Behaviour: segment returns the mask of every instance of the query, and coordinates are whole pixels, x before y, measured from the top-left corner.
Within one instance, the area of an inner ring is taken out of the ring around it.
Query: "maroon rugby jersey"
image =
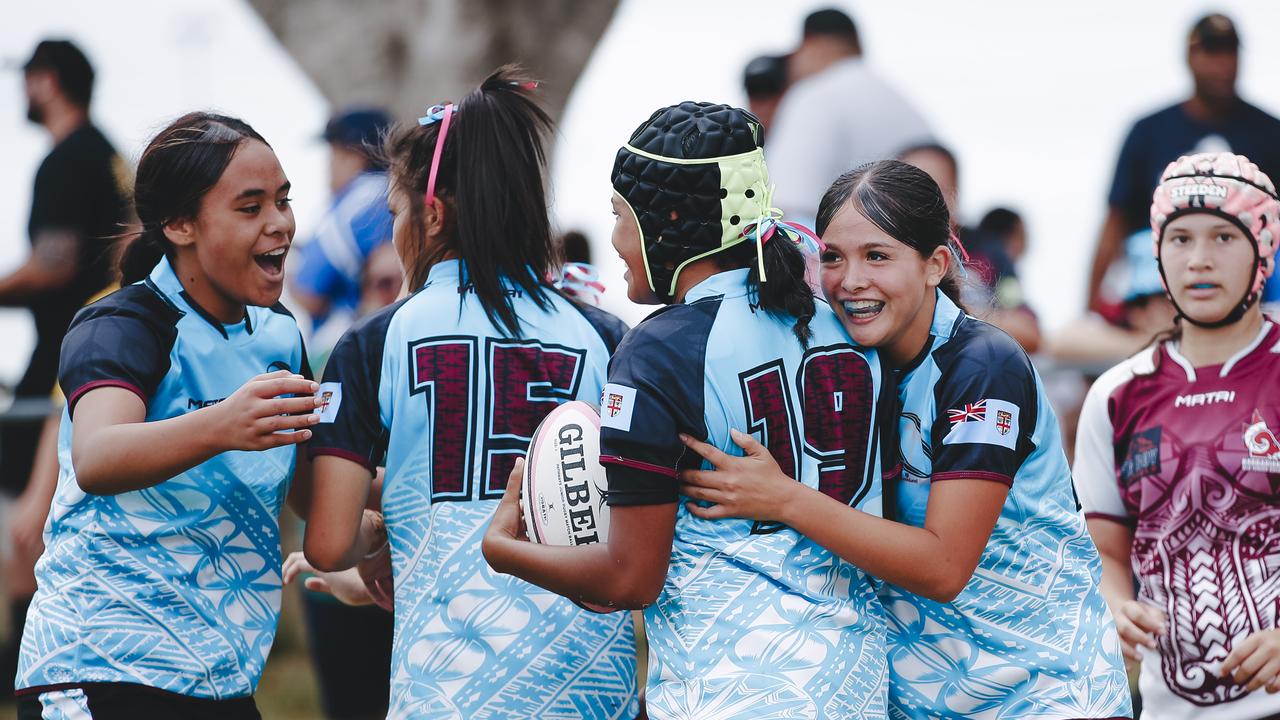
[[[1146,713],[1158,718],[1261,718],[1280,713],[1280,696],[1255,693],[1217,675],[1232,646],[1257,631],[1276,629],[1280,587],[1280,442],[1280,328],[1267,321],[1254,342],[1223,364],[1193,368],[1171,342],[1147,349],[1103,374],[1089,392],[1080,418],[1074,472],[1079,497],[1088,517],[1111,519],[1134,528],[1133,569],[1139,584],[1139,599],[1163,609],[1168,619],[1168,634],[1157,638],[1159,654],[1145,653],[1140,682]]]

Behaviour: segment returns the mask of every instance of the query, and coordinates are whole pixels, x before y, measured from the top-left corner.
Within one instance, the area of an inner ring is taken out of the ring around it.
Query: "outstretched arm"
[[[686,445],[714,465],[715,471],[682,471],[682,493],[709,506],[693,502],[686,505],[692,514],[709,519],[736,517],[784,523],[845,560],[890,583],[939,602],[949,602],[959,594],[971,578],[996,523],[1009,489],[1001,483],[978,479],[953,479],[938,483],[931,488],[924,528],[909,526],[863,512],[786,476],[765,448],[750,435],[733,430],[732,438],[747,454],[736,458],[693,438],[681,436]]]
[[[653,603],[660,593],[666,577],[675,527],[676,504],[628,506],[611,506],[609,536],[606,542],[589,545],[563,547],[530,543],[521,526],[520,491],[524,460],[520,459],[510,475],[507,487],[484,538],[483,549],[486,560],[495,571],[516,576],[557,594],[582,602],[622,609],[639,609]]]
[[[90,494],[110,495],[154,486],[219,454],[231,450],[262,450],[307,441],[317,417],[310,412],[316,407],[316,383],[284,370],[254,377],[221,403],[165,420],[145,422],[146,407],[142,399],[132,391],[116,386],[97,387],[76,400],[73,410],[72,462],[80,488]]]

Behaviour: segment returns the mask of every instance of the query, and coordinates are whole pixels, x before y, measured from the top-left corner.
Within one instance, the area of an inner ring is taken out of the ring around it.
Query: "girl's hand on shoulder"
[[[1280,630],[1264,630],[1253,633],[1235,645],[1223,663],[1220,673],[1221,677],[1230,678],[1239,685],[1245,685],[1250,692],[1265,687],[1269,694],[1280,692]]]
[[[743,518],[761,521],[785,521],[786,509],[797,492],[802,492],[805,486],[785,474],[766,448],[751,435],[731,429],[731,438],[745,453],[744,457],[731,456],[713,446],[683,434],[679,437],[685,445],[714,466],[716,470],[684,470],[679,473],[680,493],[698,501],[711,502],[711,506],[703,506],[693,502],[685,503],[691,514],[704,519]]]
[[[308,441],[312,434],[310,428],[321,419],[314,411],[322,401],[313,394],[319,389],[318,383],[286,370],[281,370],[254,377],[221,402],[208,408],[206,412],[216,419],[209,429],[216,441],[226,450],[262,450]]]
[[[502,548],[504,544],[514,541],[524,542],[528,541],[520,504],[520,498],[525,458],[518,458],[510,474],[504,494],[495,510],[482,542],[482,551],[489,565],[497,571],[502,572],[503,559]]]
[[[1141,662],[1141,656],[1138,650],[1140,646],[1154,651],[1158,649],[1154,636],[1166,634],[1167,624],[1165,615],[1160,609],[1137,600],[1129,600],[1120,605],[1115,612],[1115,621],[1125,657],[1134,662]]]

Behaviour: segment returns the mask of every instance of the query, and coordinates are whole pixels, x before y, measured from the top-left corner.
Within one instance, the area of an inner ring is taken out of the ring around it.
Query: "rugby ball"
[[[572,401],[560,405],[545,417],[535,431],[528,450],[522,478],[521,507],[528,537],[534,543],[561,546],[575,546],[602,542],[608,538],[609,509],[606,503],[607,475],[600,463],[600,417],[595,407],[580,401]],[[582,607],[597,612],[613,612],[610,608],[579,603]]]

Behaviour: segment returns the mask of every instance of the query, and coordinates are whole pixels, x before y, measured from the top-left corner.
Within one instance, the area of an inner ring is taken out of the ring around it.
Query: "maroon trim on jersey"
[[[1086,519],[1102,519],[1125,525],[1132,528],[1137,524],[1136,518],[1105,513],[1097,512],[1086,512],[1084,515]]]
[[[107,379],[89,382],[79,388],[70,395],[67,402],[69,416],[73,412],[75,404],[89,391],[103,387],[118,387],[134,393],[143,401],[145,408],[149,403],[149,399],[142,389],[127,381],[116,379]]]
[[[673,478],[677,478],[677,471],[671,468],[615,456],[609,455],[601,455],[600,462],[602,465],[609,464],[613,464],[657,474]]]
[[[935,473],[930,477],[931,482],[937,482],[951,480],[972,479],[996,482],[1012,488],[1013,479],[1005,474],[988,471],[974,471],[962,470],[960,471],[948,471]]]
[[[368,458],[351,451],[339,448],[319,447],[308,449],[309,457],[313,458],[324,455],[342,458],[359,464],[372,472],[376,473],[376,466]]]

